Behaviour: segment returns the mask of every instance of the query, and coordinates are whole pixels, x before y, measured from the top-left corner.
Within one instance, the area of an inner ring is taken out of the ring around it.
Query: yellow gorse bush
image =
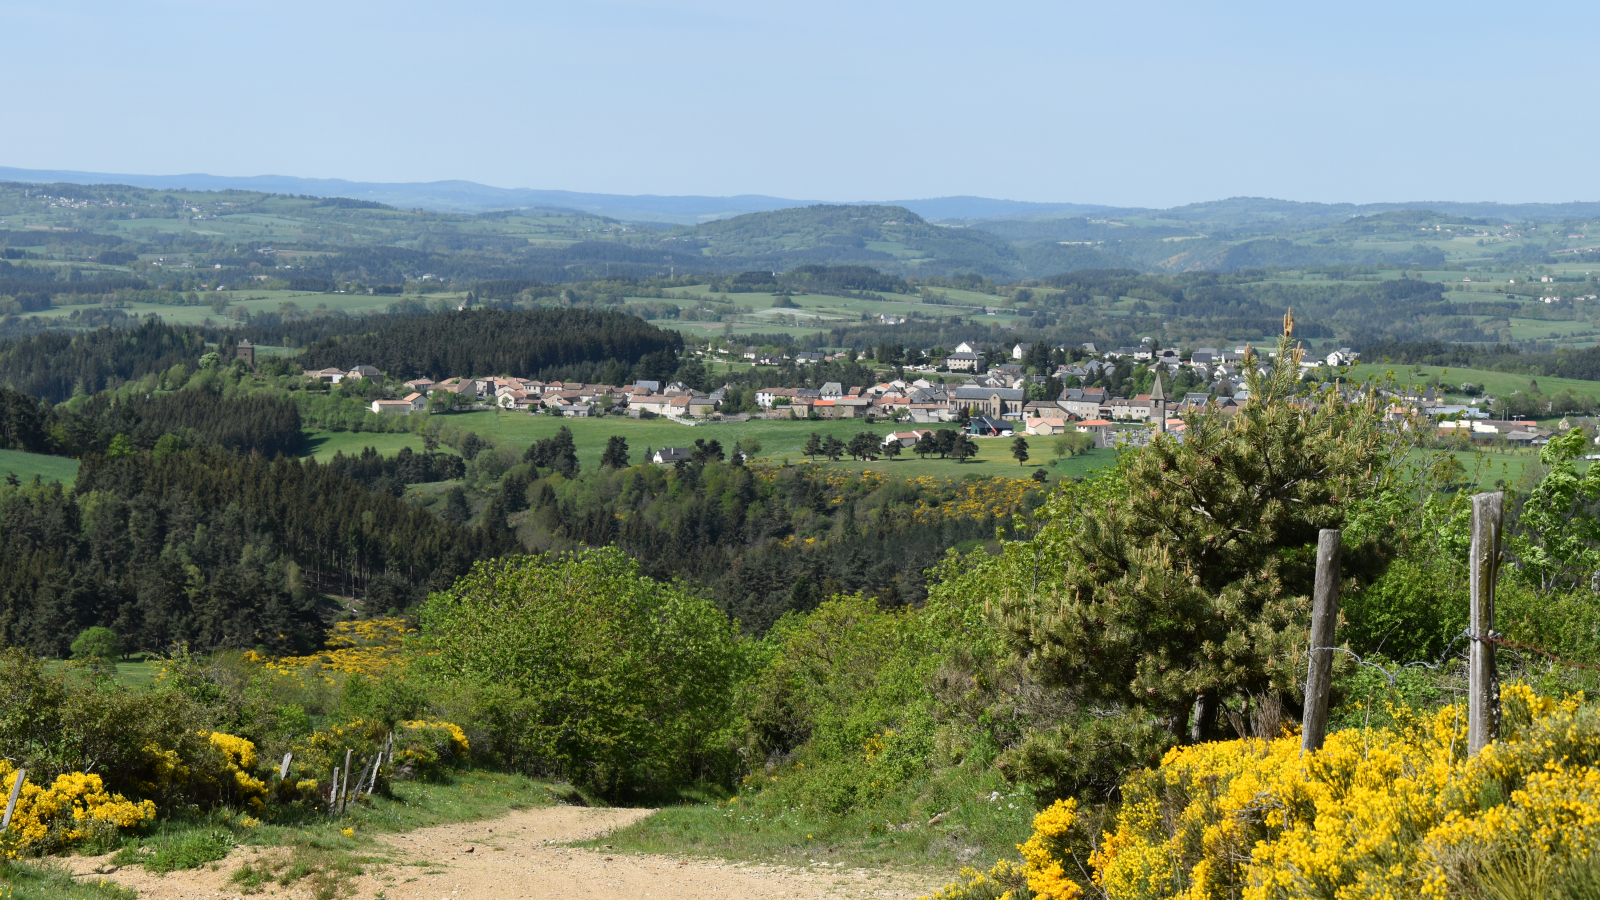
[[[1076,898],[1081,887],[1070,874],[1091,871],[1095,888],[1113,900],[1186,900],[1459,896],[1485,866],[1523,852],[1556,869],[1600,854],[1600,712],[1575,697],[1554,701],[1517,684],[1503,690],[1503,736],[1474,758],[1466,755],[1466,711],[1452,705],[1426,716],[1394,709],[1397,725],[1384,729],[1351,729],[1333,733],[1317,753],[1301,754],[1298,737],[1207,743],[1170,750],[1157,768],[1132,775],[1125,783],[1112,828],[1081,861],[1071,848],[1088,846],[1084,835],[1073,836],[1072,801],[1058,802],[1035,817],[1033,837],[1020,846],[1029,888],[1041,897]],[[996,895],[953,885],[937,896],[943,900]]]
[[[451,750],[458,758],[464,758],[470,753],[470,744],[463,730],[458,726],[452,723],[440,720],[417,720],[400,722],[400,727],[415,732],[441,731],[447,738]]]
[[[99,775],[80,773],[66,773],[58,776],[52,786],[45,788],[31,782],[24,782],[10,828],[0,839],[0,854],[12,859],[23,854],[49,853],[65,849],[89,835],[98,828],[131,829],[151,820],[157,815],[155,805],[149,801],[130,801],[122,795],[107,793]],[[8,790],[13,783],[16,769],[10,762],[0,759],[0,783]]]
[[[300,677],[318,673],[331,682],[331,672],[359,675],[374,676],[404,665],[405,658],[402,652],[408,637],[417,633],[402,617],[381,617],[373,619],[335,623],[326,636],[327,651],[299,657],[272,658],[252,651],[246,653],[245,658],[281,675]]]
[[[204,735],[212,746],[222,753],[227,769],[226,777],[231,777],[232,783],[224,786],[226,792],[237,800],[248,804],[258,812],[263,808],[268,792],[267,784],[251,774],[256,766],[257,756],[255,745],[249,740],[220,732],[211,732]]]
[[[964,479],[948,486],[954,491],[954,498],[930,503],[927,495],[938,497],[943,486],[938,480],[924,475],[907,480],[919,488],[925,496],[918,499],[912,513],[913,520],[920,523],[933,523],[960,518],[981,519],[988,515],[1004,516],[1021,510],[1024,496],[1037,486],[1032,481],[1001,477]]]

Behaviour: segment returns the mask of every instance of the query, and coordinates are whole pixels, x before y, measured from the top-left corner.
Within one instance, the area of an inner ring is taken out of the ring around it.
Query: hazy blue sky
[[[1600,4],[1577,2],[1094,2],[651,2],[175,2],[0,2],[6,90],[0,96],[0,165],[152,174],[289,175],[380,181],[472,180],[499,186],[651,194],[768,194],[803,199],[903,199],[962,194],[1032,200],[1166,206],[1241,194],[1327,201],[1419,200],[1595,201],[1598,69],[1588,48],[1600,22]]]

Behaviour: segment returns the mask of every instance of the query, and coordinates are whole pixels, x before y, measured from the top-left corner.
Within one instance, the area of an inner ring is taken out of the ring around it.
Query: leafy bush
[[[436,778],[453,766],[464,764],[469,758],[470,742],[460,727],[450,722],[431,720],[415,720],[401,723],[401,729],[395,733],[394,760],[402,777],[414,777],[426,780]]]
[[[654,790],[694,778],[725,775],[732,763],[729,700],[739,668],[735,625],[713,605],[677,583],[663,584],[638,574],[637,564],[613,548],[553,557],[511,557],[482,562],[447,591],[431,596],[422,614],[427,666],[433,677],[456,686],[467,724],[476,722],[488,738],[485,751],[516,767],[560,774],[607,794]]]

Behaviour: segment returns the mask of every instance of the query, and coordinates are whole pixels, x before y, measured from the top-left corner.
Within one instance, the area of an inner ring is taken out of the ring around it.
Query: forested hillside
[[[438,381],[456,375],[530,377],[578,367],[615,373],[611,383],[622,383],[635,365],[655,374],[676,369],[676,353],[682,348],[682,337],[621,313],[550,310],[517,311],[481,310],[431,316],[392,319],[379,331],[324,340],[308,348],[300,358],[308,368],[372,365],[389,374],[412,378],[426,375]]]
[[[33,396],[58,403],[78,394],[91,394],[152,373],[163,374],[178,365],[193,369],[196,360],[206,352],[204,336],[194,329],[174,327],[153,319],[131,328],[102,328],[79,334],[58,331],[0,343],[0,384]]]
[[[298,453],[302,441],[301,418],[295,402],[263,393],[228,396],[203,388],[158,394],[98,394],[77,404],[52,407],[42,404],[24,394],[0,387],[0,409],[5,417],[0,423],[0,448],[68,456],[96,453],[124,454],[161,447],[169,450],[204,444],[238,452],[273,456]]]
[[[326,611],[321,594],[359,596],[379,611],[412,606],[427,591],[447,585],[477,557],[501,553],[513,545],[504,528],[463,531],[384,492],[372,491],[326,467],[282,457],[273,460],[204,447],[189,450],[87,455],[71,494],[57,484],[0,486],[0,539],[8,549],[0,563],[0,643],[22,646],[45,656],[63,656],[79,631],[96,624],[111,627],[131,650],[164,650],[183,643],[206,649],[266,647],[278,650],[309,649],[319,642]]]
[[[642,572],[660,580],[683,578],[699,585],[749,633],[762,633],[785,612],[810,610],[826,596],[865,591],[889,606],[921,604],[927,593],[926,573],[952,546],[993,540],[997,530],[1007,534],[1044,496],[1028,482],[1004,478],[949,482],[801,468],[750,467],[722,461],[723,449],[713,446],[674,471],[654,467],[606,468],[573,478],[535,470],[531,483],[514,472],[505,483],[514,490],[528,483],[523,535],[529,546],[543,550],[616,545],[639,563]]]

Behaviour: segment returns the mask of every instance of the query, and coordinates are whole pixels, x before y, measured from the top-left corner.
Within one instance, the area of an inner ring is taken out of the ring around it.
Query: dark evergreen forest
[[[985,503],[980,514],[940,515],[928,512],[951,499],[940,494],[954,489],[949,484],[933,489],[900,480],[863,480],[805,468],[755,469],[719,459],[723,453],[713,440],[693,460],[668,471],[659,467],[607,468],[573,477],[554,474],[528,481],[510,473],[504,489],[526,495],[490,505],[496,511],[530,505],[524,536],[536,548],[553,549],[614,544],[639,561],[645,572],[659,579],[682,578],[703,586],[723,609],[750,631],[763,632],[787,610],[807,610],[833,593],[863,591],[889,605],[920,603],[926,596],[925,572],[957,543],[985,541],[1012,527],[1012,517],[1040,497],[1023,498],[1021,508]]]
[[[52,402],[61,402],[77,394],[93,394],[148,374],[164,372],[179,364],[193,368],[198,358],[206,352],[206,337],[201,330],[169,325],[151,318],[132,328],[102,328],[78,334],[50,331],[0,344],[0,385]]]
[[[99,452],[115,455],[142,450],[173,450],[203,444],[234,451],[256,453],[269,457],[298,453],[302,443],[301,416],[294,402],[263,393],[229,397],[200,388],[146,396],[101,393],[79,403],[50,407],[20,392],[0,387],[0,448],[68,456]]]
[[[465,474],[465,465],[462,457],[454,454],[435,452],[416,453],[408,447],[401,448],[395,456],[385,457],[372,447],[366,447],[358,454],[346,455],[339,451],[325,466],[337,474],[363,484],[374,490],[398,497],[403,495],[405,485],[461,479]]]
[[[312,461],[233,453],[211,446],[175,452],[143,451],[116,456],[89,453],[70,492],[57,483],[0,484],[0,644],[20,645],[40,654],[60,656],[81,629],[104,624],[121,636],[127,650],[168,650],[182,642],[200,649],[264,646],[276,652],[311,649],[323,635],[322,594],[353,598],[364,613],[414,605],[426,591],[447,587],[476,558],[511,552],[517,545],[501,518],[469,531]]]
[[[322,340],[308,348],[301,358],[307,368],[374,365],[391,376],[445,378],[457,375],[535,377],[552,370],[582,366],[630,369],[638,365],[652,372],[673,372],[683,339],[677,332],[662,330],[634,316],[613,312],[538,309],[529,311],[471,310],[428,316],[392,318],[380,329]]]

